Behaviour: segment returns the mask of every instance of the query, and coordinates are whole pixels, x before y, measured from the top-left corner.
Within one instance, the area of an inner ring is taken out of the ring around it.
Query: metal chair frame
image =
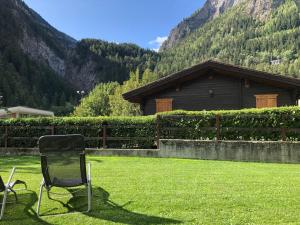
[[[0,176],[0,187],[1,189],[4,193],[2,202],[1,206],[2,204],[0,215],[0,219],[1,221],[4,215],[5,208],[7,203],[11,203],[12,202],[7,202],[7,198],[9,193],[13,193],[16,201],[17,203],[18,199],[18,198],[15,190],[13,189],[15,185],[19,184],[23,184],[25,187],[26,190],[27,188],[27,186],[25,182],[23,181],[17,180],[13,182],[11,182],[11,181],[16,170],[16,167],[13,167],[13,168],[10,175],[8,180],[6,184],[4,184],[2,179]]]
[[[54,200],[50,195],[51,191],[50,193],[52,187],[67,188],[75,187],[84,185],[86,188],[88,201],[88,205],[87,210],[82,212],[90,212],[92,208],[92,194],[91,173],[91,164],[87,162],[87,166],[88,170],[86,172],[85,166],[86,168],[85,159],[85,154],[81,152],[80,156],[81,162],[80,160],[81,166],[81,171],[83,182],[82,184],[74,186],[66,186],[68,187],[63,186],[53,185],[49,178],[49,175],[47,171],[47,156],[41,154],[41,158],[42,170],[43,178],[40,186],[38,202],[37,209],[37,215],[40,216],[40,210],[43,192],[44,188],[46,190],[48,198]],[[65,194],[61,194],[55,193],[57,195],[63,195]],[[46,137],[44,136],[39,139]],[[79,195],[82,196],[84,195]]]

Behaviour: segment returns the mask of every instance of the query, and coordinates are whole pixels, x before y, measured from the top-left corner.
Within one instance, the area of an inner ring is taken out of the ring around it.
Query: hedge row
[[[121,140],[107,140],[107,147],[114,148],[156,148],[156,143],[155,139],[158,132],[160,138],[173,139],[207,139],[212,140],[216,139],[216,119],[218,115],[220,119],[220,139],[225,140],[283,140],[283,133],[287,140],[300,141],[300,107],[281,107],[283,108],[265,109],[252,109],[232,111],[203,111],[199,112],[183,111],[176,111],[165,113],[161,113],[157,116],[137,117],[95,117],[89,118],[67,117],[20,119],[0,120],[0,146],[4,146],[4,140],[5,126],[9,127],[8,132],[8,137],[39,137],[47,134],[51,134],[51,130],[42,128],[45,126],[55,126],[55,134],[70,134],[79,133],[87,137],[86,145],[89,147],[103,147],[102,141],[87,139],[91,137],[103,137],[103,126],[108,124],[107,133],[107,137],[117,137]],[[8,147],[33,147],[37,145],[37,139],[8,139]],[[122,138],[129,138],[132,140],[122,140]]]
[[[197,139],[216,139],[216,129],[211,129],[216,127],[216,117],[220,116],[220,139],[225,140],[281,140],[283,135],[282,132],[284,128],[286,140],[300,141],[300,131],[296,131],[300,126],[300,107],[280,107],[282,108],[262,109],[228,110],[229,111],[203,111],[199,112],[187,111],[176,111],[158,114],[160,115],[161,134],[162,138]],[[169,128],[178,128],[176,129],[167,129]]]
[[[8,137],[38,137],[52,133],[51,129],[46,129],[43,127],[50,127],[54,126],[55,130],[54,131],[55,134],[83,134],[86,138],[95,137],[103,137],[103,126],[108,124],[107,131],[107,137],[134,138],[131,140],[127,140],[107,141],[107,147],[116,148],[155,148],[153,140],[155,136],[155,116],[149,116],[147,117],[86,117],[82,118],[76,117],[69,117],[39,118],[14,119],[4,120],[0,120],[0,146],[4,146],[4,138],[1,138],[1,133],[4,134],[5,130],[5,126],[9,127],[8,132]],[[33,147],[37,146],[37,140],[31,139],[8,139],[8,146],[15,147]],[[86,143],[87,147],[102,147],[102,141],[96,140],[87,140]],[[148,140],[143,140],[133,139],[136,137],[148,138]]]

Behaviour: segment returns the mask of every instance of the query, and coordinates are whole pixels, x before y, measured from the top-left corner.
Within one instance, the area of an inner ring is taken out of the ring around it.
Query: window
[[[173,99],[156,99],[156,111],[157,113],[160,112],[172,111],[172,105]]]
[[[264,108],[277,107],[277,100],[278,94],[264,94],[260,95],[255,95],[256,99],[256,108]]]

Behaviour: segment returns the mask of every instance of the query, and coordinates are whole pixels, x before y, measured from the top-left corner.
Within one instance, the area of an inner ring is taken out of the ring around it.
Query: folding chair
[[[19,184],[23,184],[25,187],[26,190],[27,188],[27,186],[25,182],[23,181],[17,180],[13,182],[11,182],[13,176],[15,172],[16,168],[14,167],[11,172],[10,176],[7,183],[5,185],[4,183],[1,176],[0,177],[0,192],[3,192],[3,198],[1,210],[0,216],[0,220],[2,219],[4,214],[5,208],[7,202],[7,198],[8,194],[12,192],[14,194],[16,202],[18,201],[17,195],[14,189],[13,189],[15,185]]]
[[[41,156],[41,166],[43,178],[40,188],[37,210],[37,214],[40,215],[40,209],[42,197],[43,189],[45,188],[47,192],[49,199],[52,199],[50,195],[50,191],[52,187],[67,188],[75,187],[84,185],[87,190],[88,203],[87,212],[91,210],[92,193],[91,178],[90,174],[91,170],[90,167],[90,163],[88,163],[88,174],[86,171],[85,149],[84,144],[84,137],[81,135],[49,135],[39,138],[39,149]]]

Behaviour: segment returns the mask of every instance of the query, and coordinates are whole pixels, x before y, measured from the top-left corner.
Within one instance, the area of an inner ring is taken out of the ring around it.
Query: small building
[[[210,60],[179,72],[170,75],[157,80],[144,86],[123,94],[123,98],[133,103],[139,103],[142,111],[144,115],[150,115],[159,112],[175,110],[191,110],[195,111],[204,110],[234,110],[248,108],[260,108],[286,106],[298,105],[298,100],[300,92],[300,79],[263,72]]]
[[[5,109],[0,109],[0,118],[18,118],[35,117],[53,117],[54,115],[54,113],[50,111],[48,111],[32,108],[20,106],[16,106],[18,107],[13,107]]]

